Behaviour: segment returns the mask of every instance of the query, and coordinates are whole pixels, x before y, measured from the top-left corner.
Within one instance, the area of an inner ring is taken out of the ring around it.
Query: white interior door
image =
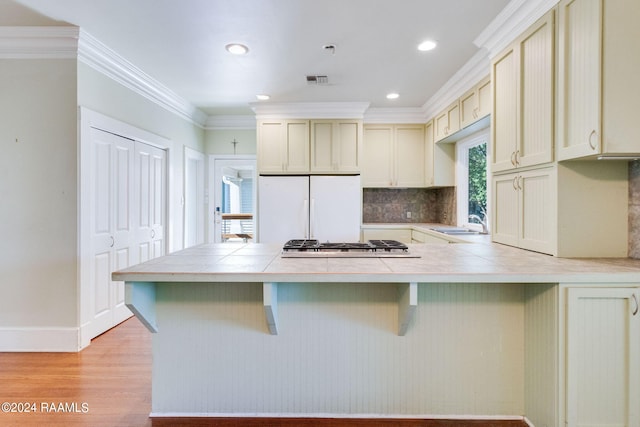
[[[132,216],[133,198],[132,185],[133,175],[134,141],[96,129],[91,129],[91,166],[92,173],[90,202],[93,214],[91,218],[91,246],[92,250],[91,269],[91,301],[93,305],[90,334],[95,337],[132,315],[124,304],[124,287],[122,282],[112,282],[110,275],[114,270],[128,267],[137,261],[132,245]]]
[[[204,155],[192,149],[185,148],[184,167],[184,197],[185,201],[184,206],[184,248],[200,244],[205,243],[205,218],[204,169]]]
[[[138,263],[163,255],[165,251],[166,191],[166,154],[165,150],[142,143],[136,141],[135,150],[135,185],[134,196],[136,203],[134,222],[135,241],[137,249]]]
[[[112,272],[163,254],[165,250],[165,226],[167,219],[167,151],[158,147],[171,148],[171,141],[81,107],[80,145],[79,280],[80,349],[88,346],[91,339],[133,315],[125,305],[124,283],[110,281]]]

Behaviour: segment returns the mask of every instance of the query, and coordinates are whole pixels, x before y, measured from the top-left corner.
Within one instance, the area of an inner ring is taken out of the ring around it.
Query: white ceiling
[[[80,27],[178,95],[209,114],[248,114],[259,93],[269,94],[272,102],[370,102],[372,107],[420,107],[462,67],[479,49],[473,42],[510,0],[124,0],[0,0],[0,25],[74,25]],[[230,42],[245,43],[251,50],[245,57],[232,56],[223,48]],[[305,75],[328,75],[329,84],[325,86],[308,86]],[[438,41],[438,48],[430,52],[420,52],[415,48],[424,38]],[[392,102],[384,97],[392,90],[401,96]],[[338,47],[333,55],[322,48],[328,43]]]

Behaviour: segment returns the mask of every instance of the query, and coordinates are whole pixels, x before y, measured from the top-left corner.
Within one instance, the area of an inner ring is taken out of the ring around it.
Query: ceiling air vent
[[[307,84],[312,85],[327,85],[328,83],[328,77],[325,75],[308,75],[306,76]]]

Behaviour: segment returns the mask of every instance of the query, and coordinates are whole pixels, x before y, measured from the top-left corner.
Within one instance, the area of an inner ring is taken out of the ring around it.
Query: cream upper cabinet
[[[457,100],[450,105],[442,112],[436,116],[434,120],[435,140],[437,142],[451,135],[460,130],[460,107],[459,100]]]
[[[357,120],[311,120],[310,125],[311,172],[318,173],[360,173],[361,166],[362,144],[362,122]]]
[[[564,0],[559,3],[558,84],[558,118],[557,139],[559,160],[608,155],[640,153],[640,129],[638,125],[637,102],[640,97],[640,81],[637,77],[637,71],[640,67],[640,25],[640,1]]]
[[[425,183],[427,187],[438,186],[455,186],[455,144],[449,143],[439,144],[435,142],[434,135],[434,125],[432,120],[425,125]]]
[[[556,167],[549,167],[520,172],[494,176],[493,183],[492,237],[493,241],[549,254],[555,254],[556,250],[555,240],[556,236],[555,226],[556,206]]]
[[[460,124],[460,128],[464,128],[483,118],[491,113],[491,81],[489,75],[473,88],[461,97],[459,101]]]
[[[567,289],[566,318],[566,358],[561,359],[566,361],[566,420],[563,424],[568,427],[591,426],[640,426],[640,331],[640,315],[638,311],[640,288],[608,287],[599,288],[573,287]]]
[[[362,172],[362,187],[425,187],[425,158],[424,125],[364,125],[364,150]]]
[[[553,161],[554,87],[554,20],[555,12],[553,8],[492,61],[493,107],[492,124],[492,168],[494,172],[547,163]]]
[[[278,120],[268,121],[258,122],[257,143],[258,173],[302,173],[309,172],[309,120]]]

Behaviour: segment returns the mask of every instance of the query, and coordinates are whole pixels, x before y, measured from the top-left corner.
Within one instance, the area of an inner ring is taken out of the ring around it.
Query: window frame
[[[486,222],[487,228],[490,232],[491,189],[490,160],[491,156],[490,131],[488,127],[460,140],[456,144],[456,163],[455,167],[456,183],[456,204],[457,226],[467,228],[478,231],[482,231],[482,225],[469,222],[468,203],[469,205],[468,182],[469,177],[468,174],[469,150],[486,142],[487,159],[486,166],[487,188],[487,207]]]

